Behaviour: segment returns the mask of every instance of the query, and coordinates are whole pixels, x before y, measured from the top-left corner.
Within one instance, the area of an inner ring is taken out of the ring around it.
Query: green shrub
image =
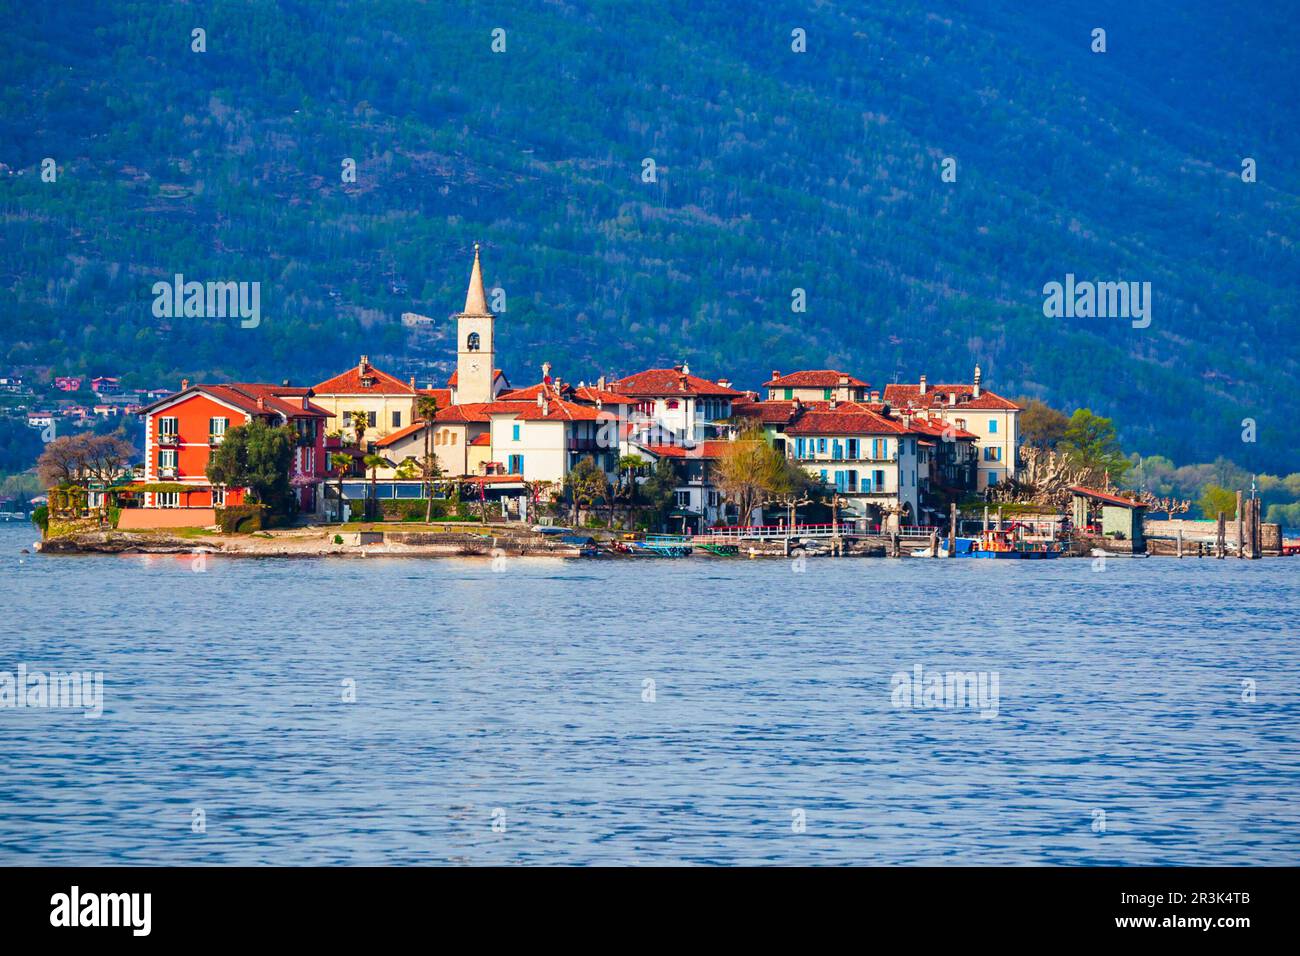
[[[31,518],[32,522],[40,529],[43,535],[47,530],[49,518],[49,509],[47,505],[41,505],[32,511]]]
[[[262,530],[264,517],[267,508],[264,504],[249,504],[235,505],[216,509],[217,521],[223,533],[231,534],[256,532]]]
[[[427,499],[385,499],[380,502],[381,520],[393,520],[407,522],[424,521],[428,503]],[[433,519],[440,519],[446,514],[446,507],[443,502],[435,501],[430,512]]]
[[[337,545],[341,545],[344,543],[341,535],[337,534],[333,536],[333,543]]]

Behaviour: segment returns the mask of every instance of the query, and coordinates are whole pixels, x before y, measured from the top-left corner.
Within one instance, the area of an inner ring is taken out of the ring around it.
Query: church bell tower
[[[487,306],[480,261],[479,244],[475,243],[474,260],[464,309],[457,317],[457,369],[456,404],[466,404],[492,401],[495,372],[494,327],[495,318]]]

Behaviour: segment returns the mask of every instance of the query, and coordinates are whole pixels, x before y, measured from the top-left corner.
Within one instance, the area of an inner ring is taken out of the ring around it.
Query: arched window
[[[467,351],[478,351],[480,347],[480,336],[478,332],[472,332],[468,335],[467,342]]]

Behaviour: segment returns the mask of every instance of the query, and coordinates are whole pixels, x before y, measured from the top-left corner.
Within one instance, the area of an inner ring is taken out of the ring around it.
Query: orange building
[[[329,412],[311,402],[311,389],[255,383],[191,385],[183,381],[181,391],[144,408],[141,413],[145,418],[145,483],[183,485],[183,490],[145,493],[144,508],[212,509],[246,502],[246,488],[213,487],[205,474],[209,457],[229,429],[258,418],[274,425],[291,425],[299,433],[289,477],[302,511],[318,511],[320,484],[328,468],[324,434]]]

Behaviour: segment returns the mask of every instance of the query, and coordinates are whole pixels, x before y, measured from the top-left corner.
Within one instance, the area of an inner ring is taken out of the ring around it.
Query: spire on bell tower
[[[480,246],[477,241],[474,245],[475,254],[463,314],[468,315],[484,315],[489,314],[487,306],[479,253]]]

